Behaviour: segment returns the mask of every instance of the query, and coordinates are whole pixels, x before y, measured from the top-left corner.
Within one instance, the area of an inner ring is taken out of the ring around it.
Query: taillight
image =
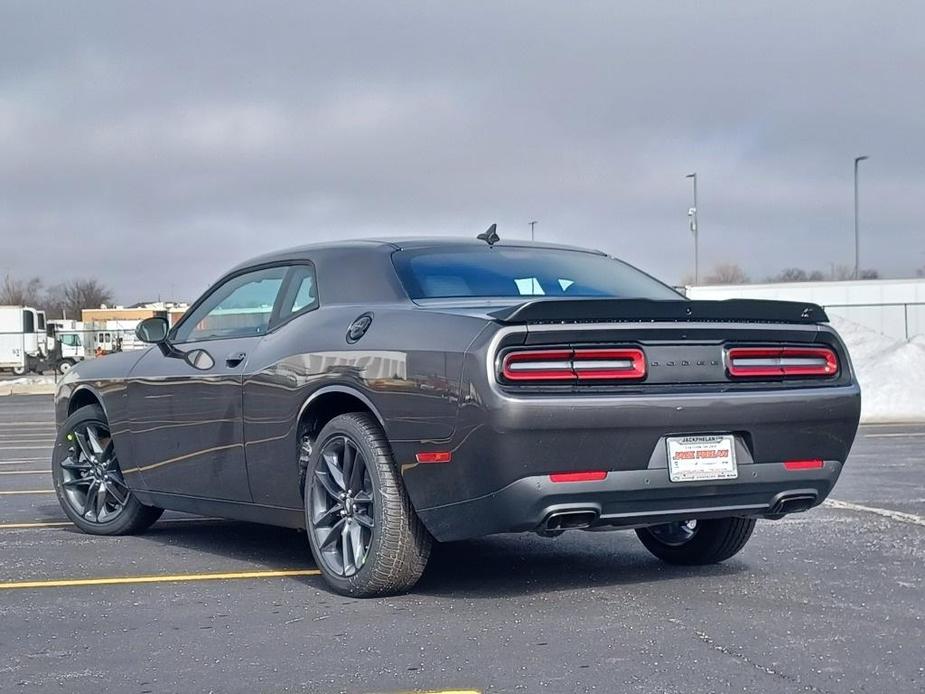
[[[838,360],[834,351],[826,347],[785,347],[738,347],[728,349],[726,353],[726,363],[728,374],[734,378],[824,377],[838,374]]]
[[[583,380],[637,379],[643,378],[646,373],[646,365],[645,356],[641,349],[579,349],[575,351],[572,363],[573,369],[578,379]]]
[[[646,374],[646,363],[643,351],[636,348],[615,348],[613,349],[593,349],[533,350],[509,352],[502,360],[502,375],[506,380],[520,382],[571,381],[635,380],[643,379]]]
[[[510,353],[504,357],[502,371],[505,378],[512,381],[539,381],[562,380],[574,380],[575,376],[571,364],[572,350],[559,350],[555,351],[536,351],[514,352]]]

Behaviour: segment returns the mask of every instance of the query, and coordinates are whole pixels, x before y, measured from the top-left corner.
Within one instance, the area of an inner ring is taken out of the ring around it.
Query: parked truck
[[[0,306],[0,370],[10,370],[16,375],[22,375],[36,368],[45,360],[47,353],[44,349],[45,343],[44,312],[40,312],[33,308],[24,306]],[[41,321],[42,328],[38,329]]]
[[[78,321],[57,319],[48,321],[47,326],[46,355],[46,368],[53,368],[60,374],[66,373],[77,363],[88,357],[87,346],[90,342],[82,323]]]

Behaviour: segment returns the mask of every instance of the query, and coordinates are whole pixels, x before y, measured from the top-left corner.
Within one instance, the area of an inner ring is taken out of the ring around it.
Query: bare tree
[[[110,289],[94,278],[84,278],[71,280],[51,288],[46,295],[46,305],[51,316],[57,318],[66,316],[71,319],[80,320],[82,309],[99,308],[101,304],[107,304],[112,302],[112,294]]]
[[[0,305],[22,305],[38,307],[41,302],[42,281],[36,277],[25,280],[20,280],[7,273],[0,284]]]
[[[768,278],[767,282],[775,283],[794,282],[813,282],[826,281],[827,277],[824,273],[818,270],[814,270],[807,272],[800,268],[786,268],[777,274]]]
[[[732,263],[721,263],[713,267],[712,271],[704,280],[704,284],[745,284],[749,282],[749,278],[744,271],[739,265]]]
[[[804,282],[808,280],[808,273],[802,269],[794,267],[795,268],[787,268],[767,280],[770,282]]]
[[[879,271],[875,269],[862,269],[860,273],[859,279],[863,280],[880,279]]]

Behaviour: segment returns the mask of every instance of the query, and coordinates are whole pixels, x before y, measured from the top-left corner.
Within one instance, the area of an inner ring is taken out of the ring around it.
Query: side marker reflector
[[[451,462],[452,456],[452,452],[446,451],[448,452],[423,452],[416,454],[416,459],[418,463],[447,463]]]
[[[785,469],[793,471],[797,470],[820,469],[824,467],[824,461],[820,459],[810,459],[808,460],[797,460],[785,461],[784,464]]]
[[[605,471],[586,471],[582,472],[555,473],[549,475],[550,480],[555,483],[577,482],[600,481],[606,478],[608,473]]]

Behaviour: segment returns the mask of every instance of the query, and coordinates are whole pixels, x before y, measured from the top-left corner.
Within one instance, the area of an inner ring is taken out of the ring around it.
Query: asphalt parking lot
[[[65,522],[52,491],[49,466],[53,428],[50,396],[0,397],[0,691],[241,691],[382,692],[418,690],[598,692],[922,692],[925,684],[925,425],[863,427],[832,504],[779,522],[761,522],[745,551],[723,565],[704,568],[670,568],[651,557],[631,533],[567,533],[557,539],[505,536],[437,547],[425,578],[411,595],[380,600],[350,600],[328,593],[314,570],[304,537],[294,531],[169,514],[143,537],[100,538],[84,535]]]

